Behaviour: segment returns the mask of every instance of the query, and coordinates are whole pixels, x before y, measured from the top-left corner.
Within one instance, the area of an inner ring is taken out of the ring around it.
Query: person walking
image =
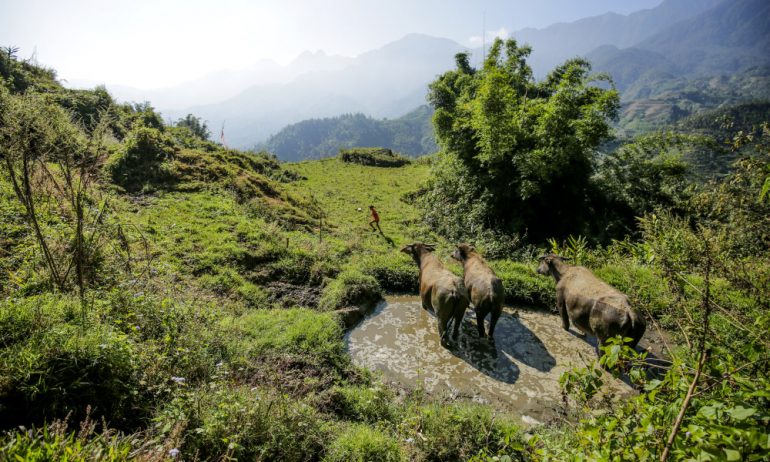
[[[382,231],[379,224],[380,218],[379,220],[379,215],[374,206],[370,204],[369,208],[371,212],[371,216],[372,220],[369,223],[370,227],[371,227],[373,232],[379,230],[382,235]],[[376,224],[376,229],[375,227]]]

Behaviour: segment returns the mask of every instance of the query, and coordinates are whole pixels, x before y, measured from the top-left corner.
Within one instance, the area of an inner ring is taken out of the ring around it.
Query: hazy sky
[[[273,59],[284,65],[305,50],[323,50],[331,54],[354,56],[414,32],[450,38],[468,46],[479,46],[484,11],[488,35],[505,35],[525,27],[540,27],[613,11],[624,14],[657,5],[662,0],[482,0],[303,0],[226,0],[208,1],[186,0],[0,0],[0,46],[20,46],[20,56],[27,58],[35,51],[39,63],[57,69],[60,79],[88,80],[146,88],[171,85],[199,77],[216,70],[246,68],[260,59]]]

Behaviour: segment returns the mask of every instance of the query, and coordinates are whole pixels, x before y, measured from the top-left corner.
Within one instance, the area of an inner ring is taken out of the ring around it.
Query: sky
[[[663,0],[381,0],[222,0],[210,1],[188,0],[0,0],[0,45],[20,47],[19,57],[28,58],[34,54],[39,63],[56,70],[60,79],[94,81],[146,89],[175,85],[219,70],[248,68],[263,58],[286,64],[305,50],[352,56],[380,47],[409,33],[418,33],[449,38],[469,47],[479,47],[484,29],[488,37],[505,36],[525,27],[541,28],[557,22],[565,22],[612,11],[623,14],[655,6]]]

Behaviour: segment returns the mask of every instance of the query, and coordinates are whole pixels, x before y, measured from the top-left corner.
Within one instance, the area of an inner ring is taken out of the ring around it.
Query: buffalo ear
[[[424,244],[424,247],[428,250],[432,252],[435,251],[436,245],[437,244]]]
[[[414,245],[412,244],[411,244],[403,247],[400,251],[407,254],[413,254]]]
[[[468,245],[468,248],[469,252],[475,252],[476,250],[474,246],[472,245]]]

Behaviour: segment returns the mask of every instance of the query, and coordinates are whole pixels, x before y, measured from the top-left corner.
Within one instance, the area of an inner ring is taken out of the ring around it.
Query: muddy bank
[[[474,312],[468,309],[458,340],[448,349],[440,347],[435,317],[423,309],[418,298],[413,296],[388,297],[356,327],[345,336],[348,348],[355,364],[382,372],[385,378],[412,387],[421,386],[429,392],[467,398],[492,405],[520,415],[524,423],[544,422],[554,415],[562,399],[558,380],[562,372],[576,366],[582,366],[595,359],[595,339],[583,338],[563,331],[558,316],[545,312],[507,307],[498,324],[494,343],[478,338]],[[635,392],[626,384],[606,374],[607,390],[619,397],[630,396]]]

